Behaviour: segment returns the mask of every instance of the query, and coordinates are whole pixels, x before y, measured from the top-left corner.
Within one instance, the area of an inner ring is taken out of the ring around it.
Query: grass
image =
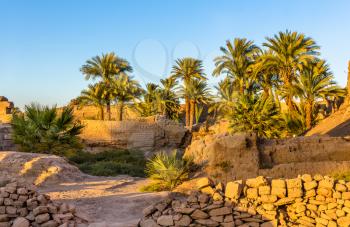
[[[340,180],[350,181],[350,171],[346,171],[344,172],[336,173],[332,175],[335,179]]]
[[[75,164],[76,164],[81,171],[88,174],[98,176],[114,176],[122,174],[126,174],[131,176],[140,177],[144,177],[145,175],[144,168],[145,170],[146,160],[142,152],[137,151],[133,151],[118,149],[114,149],[94,154],[87,152],[79,152],[68,155],[67,156],[68,159]]]

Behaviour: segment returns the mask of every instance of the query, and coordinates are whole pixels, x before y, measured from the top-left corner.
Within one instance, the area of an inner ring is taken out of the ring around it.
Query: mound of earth
[[[43,154],[30,153],[16,152],[0,152],[0,179],[4,181],[16,179],[37,185],[50,185],[59,183],[64,182],[72,182],[81,181],[84,179],[89,177],[88,175],[84,174],[76,167],[68,163],[64,158],[53,155]]]
[[[327,135],[336,137],[343,136],[341,137],[350,136],[350,105],[343,105],[339,110],[332,114],[328,117],[324,119],[318,124],[316,126],[306,133],[306,136],[317,135]]]

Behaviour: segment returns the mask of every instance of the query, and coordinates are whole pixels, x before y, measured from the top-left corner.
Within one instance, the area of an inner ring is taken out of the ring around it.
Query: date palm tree
[[[122,122],[123,118],[123,114],[125,106],[125,104],[134,100],[140,97],[143,92],[143,91],[138,81],[134,80],[129,76],[125,74],[124,74],[122,75],[121,75],[117,78],[112,80],[111,83],[111,91],[112,95],[115,99],[118,106],[118,113],[117,120]]]
[[[199,79],[201,80],[206,79],[204,75],[204,71],[202,63],[202,61],[197,59],[191,58],[184,58],[176,60],[174,67],[173,65],[172,73],[172,77],[182,79],[184,83],[183,84],[184,87],[188,87],[192,80],[195,79]],[[185,97],[185,101],[186,121],[186,126],[189,126],[190,122],[190,102],[188,98],[189,97]]]
[[[80,70],[85,76],[86,80],[99,78],[105,85],[105,97],[107,97],[107,109],[108,119],[111,120],[111,113],[110,108],[112,96],[110,94],[111,81],[117,77],[117,76],[125,74],[127,72],[132,72],[132,68],[128,61],[117,56],[115,53],[111,52],[112,53],[102,54],[102,56],[96,56],[86,61],[86,63],[82,66]]]
[[[232,79],[232,81],[238,89],[241,94],[242,94],[252,86],[251,83],[252,67],[259,52],[260,52],[260,48],[258,46],[254,45],[253,41],[248,41],[247,39],[235,38],[233,43],[226,41],[226,47],[221,47],[220,49],[223,55],[218,57],[214,59],[215,63],[215,68],[213,72],[213,76],[218,76],[222,74],[225,74]]]
[[[325,61],[321,60],[317,60],[307,64],[304,68],[299,77],[295,86],[297,95],[301,100],[305,109],[305,119],[306,129],[310,129],[312,126],[314,121],[313,116],[317,104],[317,100],[321,99],[328,95],[341,94],[341,93],[345,94],[344,90],[337,86],[333,76],[329,69],[328,65]]]
[[[308,37],[301,33],[293,32],[287,30],[286,32],[280,32],[272,38],[266,38],[266,42],[262,45],[268,48],[269,53],[262,56],[264,66],[271,71],[275,71],[283,82],[283,88],[287,93],[285,99],[286,103],[288,107],[289,111],[295,110],[293,101],[292,86],[293,82],[297,79],[298,74],[307,63],[314,60],[319,53],[317,52],[319,48],[316,43],[312,38]]]
[[[105,91],[104,84],[100,82],[98,83],[93,85],[89,84],[88,89],[83,90],[78,98],[78,103],[81,105],[92,105],[98,108],[99,110],[99,116],[101,120],[104,120],[104,107],[106,103]]]
[[[206,81],[197,79],[195,79],[190,82],[186,87],[184,86],[181,87],[181,92],[183,97],[188,99],[190,103],[190,117],[189,128],[192,129],[195,117],[195,111],[196,105],[201,104],[207,104],[211,97],[210,90],[211,89],[209,89]]]
[[[177,119],[180,108],[179,98],[175,91],[175,89],[178,84],[178,83],[175,78],[171,77],[170,78],[162,79],[160,80],[161,84],[161,87],[159,87],[159,103],[162,114],[166,116],[170,119]]]

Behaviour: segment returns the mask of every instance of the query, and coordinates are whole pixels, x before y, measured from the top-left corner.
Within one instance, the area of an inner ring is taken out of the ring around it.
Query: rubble
[[[55,202],[51,201],[49,196],[38,193],[35,186],[16,182],[12,182],[5,185],[5,187],[0,188],[0,226],[3,227],[30,227],[28,226],[37,227],[73,227],[77,226],[81,227],[88,226],[87,220],[83,219],[76,214],[75,206],[68,204]]]

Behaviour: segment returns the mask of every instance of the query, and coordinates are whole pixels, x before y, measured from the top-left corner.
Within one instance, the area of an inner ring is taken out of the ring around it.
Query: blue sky
[[[78,69],[86,60],[98,54],[111,51],[128,60],[134,68],[133,76],[144,84],[151,81],[156,82],[169,74],[172,64],[176,58],[190,56],[202,59],[211,84],[215,84],[220,79],[214,79],[210,76],[213,69],[213,58],[219,54],[219,47],[225,44],[225,40],[237,37],[245,37],[254,41],[260,46],[265,37],[287,29],[302,32],[315,39],[320,46],[322,55],[329,63],[337,81],[343,86],[346,82],[347,62],[350,58],[350,1],[346,0],[252,0],[248,1],[228,0],[168,0],[138,1],[134,0],[122,1],[63,0],[57,1],[36,0],[30,1],[0,0],[0,95],[4,95],[21,107],[33,101],[45,104],[55,104],[62,105],[78,95],[88,83]]]

